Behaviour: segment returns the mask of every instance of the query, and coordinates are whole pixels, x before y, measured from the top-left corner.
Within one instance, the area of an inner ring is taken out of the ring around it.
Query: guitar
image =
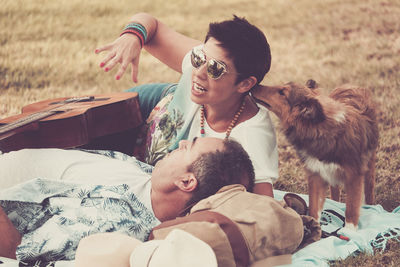
[[[25,106],[20,114],[6,118],[0,120],[0,151],[7,152],[24,148],[71,148],[78,147],[94,149],[108,149],[120,151],[132,155],[135,136],[137,129],[143,122],[140,111],[137,93],[127,92],[72,98],[61,98],[46,100]]]

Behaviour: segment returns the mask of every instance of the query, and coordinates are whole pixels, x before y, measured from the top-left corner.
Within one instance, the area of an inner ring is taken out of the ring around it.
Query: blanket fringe
[[[399,242],[400,242],[400,228],[395,227],[387,230],[377,235],[375,239],[370,242],[371,246],[376,249],[380,251],[380,253],[383,253],[385,251],[387,244],[388,241],[393,239]]]

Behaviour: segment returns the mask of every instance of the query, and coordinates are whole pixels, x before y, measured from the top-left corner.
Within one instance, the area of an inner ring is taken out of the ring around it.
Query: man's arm
[[[3,210],[0,205],[0,256],[16,259],[16,250],[17,246],[21,243],[21,236],[20,234],[11,222]]]
[[[262,195],[266,195],[272,197],[273,197],[273,187],[271,183],[256,183],[254,186],[253,194],[254,193]]]
[[[145,13],[139,13],[130,18],[130,23],[139,23],[145,27],[147,32],[147,41],[144,46],[147,51],[155,57],[176,71],[181,72],[181,65],[184,55],[193,47],[201,43],[200,41],[188,37],[177,32],[150,15]],[[139,59],[141,48],[140,39],[135,35],[127,33],[122,35],[112,43],[96,49],[96,54],[105,51],[109,52],[99,65],[104,68],[105,71],[109,71],[119,62],[121,65],[116,75],[117,80],[121,78],[130,63],[132,66],[132,80],[137,83],[137,78]]]

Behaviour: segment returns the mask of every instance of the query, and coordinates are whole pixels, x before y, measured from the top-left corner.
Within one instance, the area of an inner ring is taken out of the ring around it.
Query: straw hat
[[[182,266],[201,267],[206,266],[213,267],[217,267],[217,261],[214,252],[209,245],[190,234],[180,229],[175,229],[168,234],[164,240],[154,240],[143,242],[129,236],[117,233],[103,233],[91,235],[81,240],[76,251],[75,262],[75,267],[88,267],[92,266],[101,267],[115,266],[146,267],[184,267]]]

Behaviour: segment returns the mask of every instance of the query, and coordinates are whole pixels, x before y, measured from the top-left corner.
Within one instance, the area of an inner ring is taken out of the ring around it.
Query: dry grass
[[[291,81],[302,83],[311,77],[319,82],[320,86],[329,90],[338,85],[349,82],[369,88],[380,106],[379,125],[381,134],[377,166],[377,202],[389,211],[400,205],[400,99],[399,94],[400,76],[400,3],[396,0],[354,0],[350,1],[330,0],[321,1],[303,0],[292,1],[286,0],[259,1],[253,0],[227,0],[213,1],[183,0],[167,1],[111,0],[107,1],[53,0],[0,0],[0,118],[18,113],[24,105],[40,100],[64,96],[122,91],[133,86],[129,73],[120,81],[115,81],[112,74],[107,74],[97,68],[102,56],[96,56],[93,51],[96,47],[113,41],[117,36],[132,14],[141,11],[149,12],[179,31],[201,40],[210,21],[218,21],[229,18],[234,14],[245,17],[265,32],[271,45],[273,60],[271,71],[264,80],[267,85]],[[301,193],[307,192],[302,169],[293,150],[279,133],[280,175],[276,188]],[[141,58],[139,78],[140,83],[177,81],[178,75],[160,64],[144,52]],[[342,266],[394,266],[399,264],[399,248],[394,245],[382,255],[359,257],[338,262]]]

